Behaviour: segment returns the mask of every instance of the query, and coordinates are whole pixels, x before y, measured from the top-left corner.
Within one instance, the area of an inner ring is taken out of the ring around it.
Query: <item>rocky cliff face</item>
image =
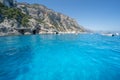
[[[7,34],[7,35],[11,33],[12,34],[33,34],[50,33],[70,33],[81,32],[85,32],[85,30],[82,26],[78,25],[76,21],[73,19],[67,16],[60,13],[54,11],[42,5],[36,4],[19,3],[16,4],[17,8],[9,8],[11,9],[7,8],[7,10],[3,5],[2,7],[4,8],[0,8],[0,35],[3,34]],[[5,15],[6,12],[8,12],[9,13]]]

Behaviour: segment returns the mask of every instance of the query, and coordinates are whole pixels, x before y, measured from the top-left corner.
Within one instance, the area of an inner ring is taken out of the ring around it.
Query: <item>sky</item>
[[[31,4],[34,3],[42,4],[55,11],[58,12],[62,13],[71,17],[75,19],[78,23],[79,24],[83,26],[88,29],[96,31],[120,31],[120,0],[16,0],[19,2],[26,2]]]

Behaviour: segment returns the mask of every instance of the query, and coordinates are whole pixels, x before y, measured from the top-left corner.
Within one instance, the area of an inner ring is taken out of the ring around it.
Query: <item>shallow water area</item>
[[[72,34],[63,34],[59,35],[36,35],[18,36],[0,37],[0,80],[120,80],[120,36],[114,36],[114,37],[98,35],[99,34],[80,34],[76,35]]]

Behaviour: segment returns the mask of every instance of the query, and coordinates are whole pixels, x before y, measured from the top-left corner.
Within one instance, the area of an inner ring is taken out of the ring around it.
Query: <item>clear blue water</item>
[[[89,34],[83,34],[81,35],[37,35],[21,36],[1,37],[0,38],[0,80],[120,80],[120,36],[111,37],[98,35],[96,34],[93,35]]]

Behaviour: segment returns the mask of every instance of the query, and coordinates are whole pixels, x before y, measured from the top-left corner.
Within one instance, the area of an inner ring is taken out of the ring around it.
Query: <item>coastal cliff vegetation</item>
[[[4,18],[11,19],[16,19],[20,24],[24,26],[28,26],[27,22],[28,24],[30,17],[30,16],[23,13],[22,13],[20,9],[14,8],[9,8],[6,6],[4,6],[1,2],[0,4],[0,12],[1,20],[2,22]]]

